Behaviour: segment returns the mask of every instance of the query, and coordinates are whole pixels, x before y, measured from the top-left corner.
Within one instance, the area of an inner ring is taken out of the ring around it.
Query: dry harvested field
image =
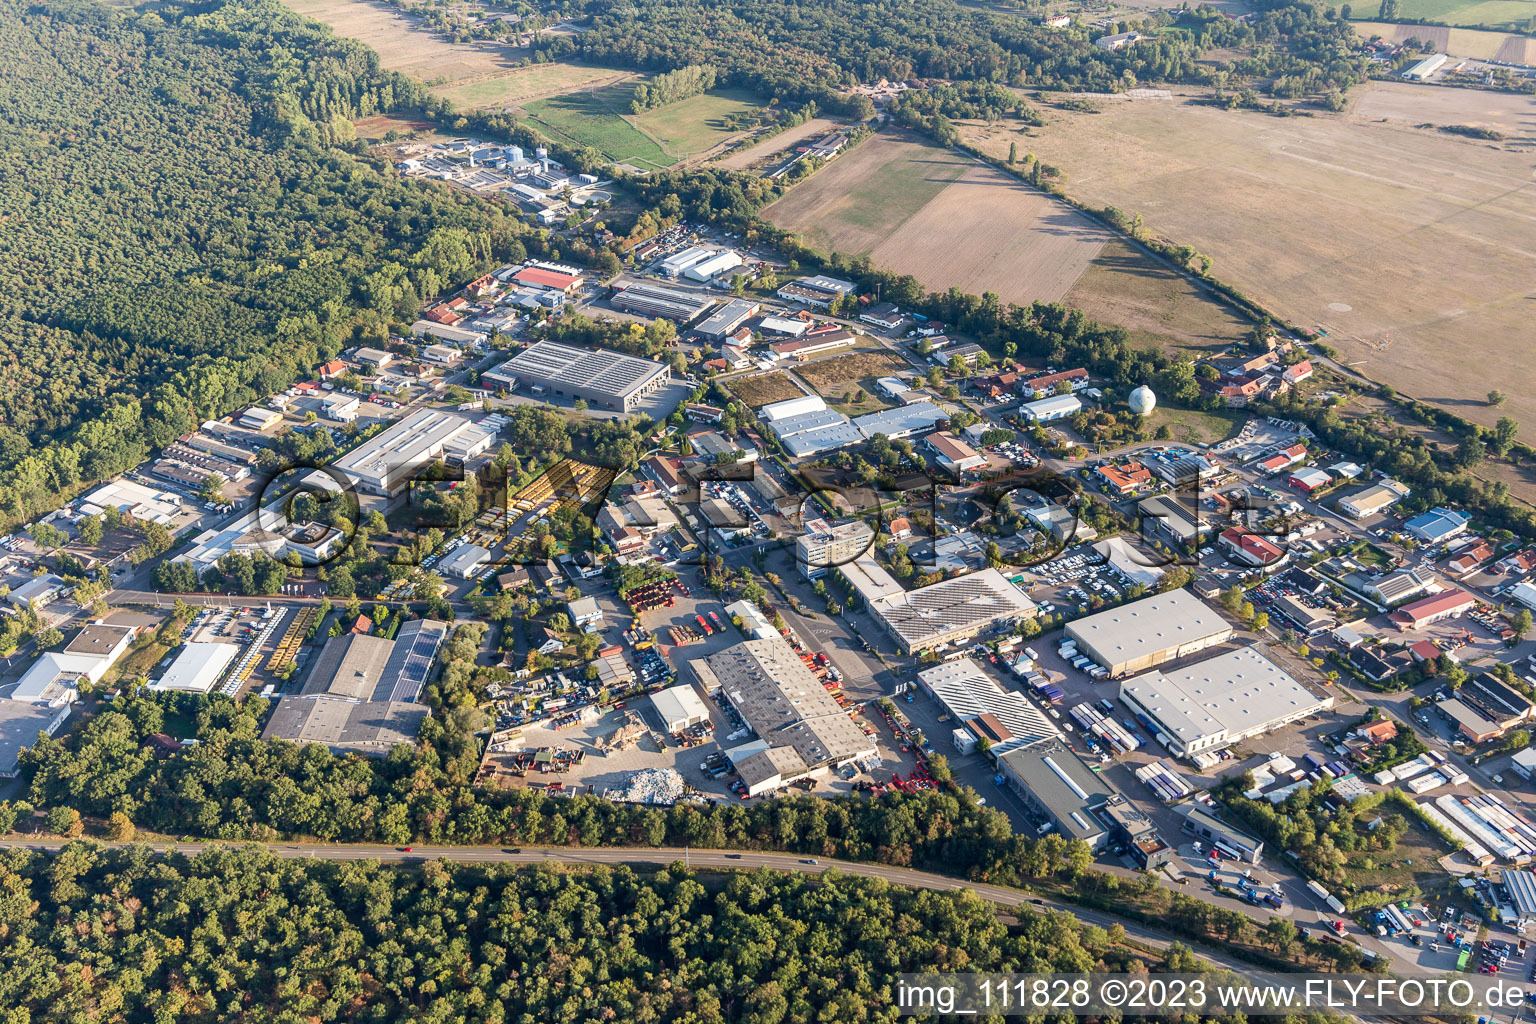
[[[1214,354],[1247,337],[1252,325],[1228,305],[1217,300],[1202,287],[1133,246],[1115,239],[1107,244],[1062,300],[1067,306],[1079,308],[1095,320],[1125,328],[1134,344],[1171,345],[1197,353]]]
[[[1345,114],[1283,119],[1249,112],[1229,112],[1185,101],[1112,105],[1096,115],[1048,111],[1048,124],[1027,136],[1028,149],[1066,171],[1068,192],[1087,204],[1140,212],[1152,232],[1195,247],[1213,258],[1215,274],[1301,326],[1326,328],[1341,357],[1372,377],[1490,425],[1503,413],[1536,423],[1536,359],[1530,358],[1528,325],[1536,308],[1536,187],[1528,144],[1536,137],[1536,103],[1526,98],[1524,111],[1478,92],[1373,83],[1362,87]],[[1473,123],[1493,104],[1519,127],[1518,137],[1502,145],[1458,137],[1395,119],[1384,111],[1415,102],[1422,92],[1435,92],[1446,123]],[[1496,385],[1510,395],[1508,406],[1495,410],[1481,400]],[[990,152],[1006,155],[1006,138],[984,143]]]
[[[751,407],[803,397],[806,393],[799,387],[784,372],[777,371],[763,374],[732,379],[726,383],[727,390]]]
[[[824,395],[835,393],[866,379],[892,375],[899,371],[912,369],[908,363],[893,353],[882,349],[834,357],[805,364],[796,368],[798,375]]]
[[[1058,301],[1065,295],[1111,236],[1106,230],[1069,208],[964,155],[895,135],[881,135],[855,148],[766,209],[765,216],[777,226],[796,232],[817,248],[870,257],[877,264],[916,277],[934,291],[954,286],[973,293],[995,292],[1006,302]]]
[[[838,126],[838,122],[823,118],[814,118],[800,125],[790,128],[755,145],[747,147],[713,162],[715,166],[726,169],[743,170],[786,151],[804,140],[826,134]]]
[[[532,54],[528,50],[490,42],[456,44],[420,27],[418,22],[390,7],[361,0],[284,0],[287,6],[299,13],[328,25],[339,35],[358,39],[377,51],[385,68],[410,75],[428,83],[452,82],[504,72]]]
[[[1458,57],[1529,64],[1536,63],[1536,39],[1505,33],[1467,28],[1375,22],[1356,22],[1354,28],[1363,39],[1371,39],[1374,35],[1393,42],[1405,42],[1413,37],[1431,45],[1435,51]],[[1536,15],[1536,4],[1532,4],[1531,11]]]
[[[1385,119],[1409,124],[1464,125],[1492,128],[1511,137],[1510,141],[1524,140],[1527,145],[1536,144],[1536,105],[1530,97],[1507,93],[1404,83],[1374,83],[1351,92],[1349,113],[1358,120],[1375,121]]]
[[[434,89],[433,93],[448,99],[460,110],[485,108],[509,109],[525,102],[639,80],[641,76],[634,72],[566,63],[534,64],[488,77],[469,80]]]

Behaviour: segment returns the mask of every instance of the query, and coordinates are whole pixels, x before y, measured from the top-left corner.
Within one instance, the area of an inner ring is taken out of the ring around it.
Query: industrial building
[[[1123,681],[1118,697],[1169,751],[1185,757],[1216,750],[1271,731],[1332,707],[1332,697],[1318,697],[1276,664],[1261,655],[1255,646],[1223,653],[1177,670],[1154,670]]]
[[[351,633],[328,639],[299,693],[281,698],[263,734],[263,739],[282,739],[300,743],[322,743],[337,753],[356,752],[381,757],[398,744],[412,742],[429,709],[415,702],[446,630],[444,624],[411,622],[402,627],[396,640]]]
[[[79,510],[82,515],[99,515],[108,507],[115,507],[125,515],[140,521],[170,526],[183,508],[182,499],[174,492],[149,488],[130,480],[120,479],[102,485],[87,495]],[[223,448],[229,447],[194,434],[187,443],[197,440]],[[244,459],[254,459],[252,453],[242,452]]]
[[[659,263],[659,268],[662,273],[670,277],[677,277],[687,269],[714,256],[717,251],[700,246],[693,246],[665,258]]]
[[[803,533],[796,538],[796,562],[802,575],[809,579],[820,578],[831,568],[856,560],[870,551],[874,542],[874,532],[867,524],[856,520],[833,525],[820,518],[805,520]]]
[[[1098,817],[1110,804],[1121,798],[1102,775],[1092,770],[1072,750],[1059,740],[1048,740],[1011,750],[998,759],[997,767],[1006,782],[1033,813],[1046,819],[1041,834],[1053,831],[1069,840],[1084,840],[1096,853],[1106,844],[1113,829]]]
[[[1113,677],[1142,671],[1173,659],[1195,653],[1225,641],[1234,634],[1231,625],[1212,609],[1188,591],[1180,589],[1147,597],[1073,621],[1066,627],[1066,637],[1076,642],[1082,653],[1107,669]]]
[[[333,466],[347,477],[357,490],[370,494],[392,496],[401,493],[418,470],[443,456],[447,445],[461,434],[473,430],[475,425],[470,419],[452,412],[428,408],[414,412],[335,460]],[[490,446],[493,435],[485,435],[479,452]]]
[[[728,271],[744,265],[742,257],[734,251],[725,250],[713,254],[690,265],[683,270],[683,275],[698,282],[706,282]]]
[[[953,732],[953,742],[961,755],[975,751],[985,740],[989,754],[999,756],[1018,747],[1060,737],[1061,733],[1044,712],[1017,691],[1002,687],[975,660],[964,658],[920,671],[917,676],[921,688],[939,702],[957,725]]]
[[[51,706],[45,703],[36,703],[11,699],[0,699],[0,780],[14,779],[19,773],[19,758],[23,750],[28,749],[37,741],[39,733],[54,735],[72,712],[69,702]]]
[[[192,693],[209,693],[224,671],[240,652],[241,647],[236,644],[214,642],[185,644],[173,662],[160,678],[149,685],[151,690]]]
[[[1424,543],[1435,544],[1447,541],[1465,532],[1472,517],[1461,510],[1437,507],[1422,514],[1406,520],[1403,526],[1407,532]]]
[[[733,298],[717,309],[708,317],[696,326],[698,334],[714,339],[723,338],[733,333],[761,309],[760,303],[752,300],[740,298]]]
[[[681,733],[695,725],[710,722],[708,707],[699,697],[692,685],[684,683],[654,692],[648,697],[652,707],[660,721],[664,732],[671,734]]]
[[[1455,726],[1459,735],[1470,742],[1479,743],[1502,736],[1510,729],[1524,725],[1536,717],[1536,706],[1528,699],[1490,674],[1484,673],[1470,679],[1458,689],[1453,697],[1433,706]]]
[[[609,303],[616,309],[649,317],[670,319],[681,325],[690,322],[702,314],[713,305],[713,299],[699,294],[647,283],[635,283],[616,291]]]
[[[751,796],[773,791],[811,774],[835,768],[876,753],[876,741],[857,727],[783,637],[775,635],[762,639],[745,641],[690,664],[707,693],[722,692],[766,746],[733,762]]]
[[[988,464],[988,459],[969,445],[947,431],[938,431],[925,438],[927,445],[933,450],[937,462],[945,468],[957,474],[982,468]]]
[[[670,383],[670,369],[664,364],[616,352],[582,349],[548,341],[539,341],[497,368],[497,372],[529,385],[536,396],[543,390],[558,396],[584,400],[600,408],[630,412],[648,395]]]
[[[1264,847],[1263,841],[1211,814],[1198,803],[1192,802],[1186,806],[1182,830],[1202,842],[1217,847],[1229,856],[1247,863],[1259,864]]]
[[[463,544],[441,561],[439,567],[444,573],[464,579],[470,579],[480,572],[490,561],[490,552],[484,547],[473,544]]]
[[[797,399],[775,405],[787,406],[805,401],[820,407],[813,410],[790,414],[782,414],[768,420],[767,425],[792,457],[803,458],[863,441],[866,437],[844,414],[826,408],[820,398],[810,398],[803,400]],[[765,414],[772,407],[764,407]]]
[[[1446,592],[1408,604],[1393,612],[1389,617],[1398,628],[1405,631],[1416,630],[1447,618],[1463,614],[1476,606],[1477,600],[1472,595],[1460,590],[1451,590]]]
[[[781,286],[776,293],[780,299],[791,302],[798,302],[824,309],[828,307],[841,296],[854,292],[858,288],[855,283],[822,275],[811,277],[801,278]]]
[[[510,276],[509,281],[521,287],[539,291],[548,291],[569,294],[578,288],[585,279],[581,270],[570,266],[534,261],[518,270]]]
[[[909,654],[972,638],[994,624],[1033,617],[1037,610],[1036,604],[997,570],[990,568],[938,582],[918,589],[866,599],[867,608],[889,632],[905,653]]]
[[[37,658],[19,680],[9,697],[14,701],[43,704],[55,707],[69,704],[77,699],[81,682],[97,683],[112,665],[125,653],[137,632],[133,627],[94,622],[87,625],[60,651],[45,652]]]
[[[241,414],[237,421],[240,426],[257,432],[265,431],[274,427],[283,421],[283,414],[280,410],[258,407],[252,407]]]
[[[928,401],[919,401],[867,414],[853,419],[852,423],[864,439],[871,439],[878,434],[891,439],[900,439],[929,432],[939,423],[948,421],[950,414],[935,403]]]
[[[1401,76],[1404,80],[1415,81],[1426,81],[1440,68],[1445,64],[1448,58],[1446,54],[1435,53],[1422,58],[1402,71]]]
[[[1070,417],[1083,409],[1083,403],[1074,395],[1057,395],[1050,397],[1025,403],[1019,407],[1019,414],[1025,419],[1034,423],[1043,423]]]

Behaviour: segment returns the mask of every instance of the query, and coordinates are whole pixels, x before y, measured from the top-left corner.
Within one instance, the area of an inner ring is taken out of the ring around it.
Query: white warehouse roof
[[[203,693],[210,691],[221,673],[235,658],[241,649],[239,645],[214,642],[187,643],[159,680],[150,685],[152,690]]]
[[[680,684],[652,693],[650,699],[664,725],[670,730],[684,728],[692,724],[709,721],[708,708],[697,694],[693,686],[688,684]]]

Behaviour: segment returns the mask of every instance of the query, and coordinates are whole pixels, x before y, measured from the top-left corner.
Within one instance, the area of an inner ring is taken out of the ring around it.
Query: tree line
[[[649,81],[636,84],[630,109],[634,115],[704,93],[715,86],[718,70],[711,65],[691,65],[657,75]]]

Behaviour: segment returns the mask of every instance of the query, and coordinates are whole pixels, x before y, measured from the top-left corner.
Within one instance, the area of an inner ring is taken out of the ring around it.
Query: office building
[[[833,525],[820,518],[805,520],[803,533],[796,538],[796,561],[802,575],[809,579],[819,578],[830,569],[864,556],[871,550],[874,542],[874,532],[867,524],[856,520]]]
[[[1081,618],[1067,624],[1066,637],[1075,641],[1082,653],[1109,671],[1113,677],[1142,671],[1175,658],[1186,656],[1220,643],[1232,636],[1233,629],[1219,614],[1185,589],[1151,596]]]

